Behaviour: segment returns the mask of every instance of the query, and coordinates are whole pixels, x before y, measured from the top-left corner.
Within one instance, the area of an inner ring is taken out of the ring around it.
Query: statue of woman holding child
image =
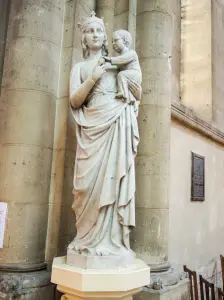
[[[134,255],[130,248],[129,235],[131,228],[135,226],[135,170],[134,159],[137,153],[139,138],[137,119],[138,104],[141,97],[141,72],[135,52],[130,49],[130,33],[117,31],[113,38],[114,50],[119,53],[120,60],[108,57],[107,40],[103,19],[97,18],[93,12],[90,17],[85,19],[81,25],[81,38],[84,60],[73,67],[70,79],[70,102],[73,116],[77,124],[76,130],[77,144],[74,178],[74,202],[73,206],[76,216],[76,222],[77,234],[74,240],[68,247],[68,255],[74,253],[79,256],[100,257],[116,257],[133,259]],[[122,74],[119,86],[119,69]]]

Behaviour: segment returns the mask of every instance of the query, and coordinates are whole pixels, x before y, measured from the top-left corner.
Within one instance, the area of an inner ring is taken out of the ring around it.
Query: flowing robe
[[[130,250],[129,239],[129,234],[131,227],[135,226],[135,172],[134,159],[136,155],[139,138],[137,121],[134,106],[115,99],[117,88],[117,70],[112,67],[98,80],[90,92],[82,107],[77,109],[72,108],[72,113],[77,125],[76,129],[77,143],[77,147],[74,177],[74,201],[73,206],[76,216],[76,222],[77,234],[74,240],[69,247],[79,253],[86,255],[119,255]],[[71,73],[70,86],[70,94],[78,93],[82,82],[88,78],[92,73],[93,68],[97,63],[93,61],[84,61],[74,66]]]

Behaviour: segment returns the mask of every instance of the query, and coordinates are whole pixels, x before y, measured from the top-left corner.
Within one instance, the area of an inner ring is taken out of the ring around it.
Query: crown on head
[[[93,10],[90,15],[90,17],[82,17],[83,22],[81,24],[79,21],[78,26],[81,30],[82,32],[87,26],[88,25],[93,22],[97,22],[101,24],[102,26],[103,27],[104,27],[104,23],[103,18],[100,18],[96,17],[96,14]]]

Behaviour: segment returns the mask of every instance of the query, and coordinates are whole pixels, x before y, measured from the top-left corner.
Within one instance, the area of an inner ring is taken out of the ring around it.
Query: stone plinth
[[[71,266],[75,266],[79,268],[88,269],[108,269],[125,268],[128,266],[134,265],[136,262],[135,253],[132,251],[126,251],[123,255],[119,256],[87,256],[79,254],[77,254],[74,250],[70,249],[68,249],[67,254],[67,259],[66,263]]]
[[[52,270],[52,276],[51,281],[56,284],[59,291],[65,294],[61,299],[90,299],[97,298],[104,299],[117,299],[115,298],[124,299],[131,299],[133,295],[141,291],[141,287],[150,284],[150,269],[142,260],[136,260],[134,265],[126,268],[120,268],[104,270],[96,269],[84,269],[66,265],[66,257],[59,257],[54,259]]]

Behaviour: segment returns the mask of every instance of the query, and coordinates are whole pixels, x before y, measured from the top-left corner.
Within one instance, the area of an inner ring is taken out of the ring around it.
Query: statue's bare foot
[[[99,246],[101,247],[97,247],[96,250],[96,255],[99,256],[109,256],[110,254],[110,253],[109,249],[103,246]]]
[[[118,92],[115,96],[116,99],[124,99],[124,96],[122,92]]]
[[[75,242],[73,241],[69,244],[68,249],[70,250],[74,250],[75,246]]]

